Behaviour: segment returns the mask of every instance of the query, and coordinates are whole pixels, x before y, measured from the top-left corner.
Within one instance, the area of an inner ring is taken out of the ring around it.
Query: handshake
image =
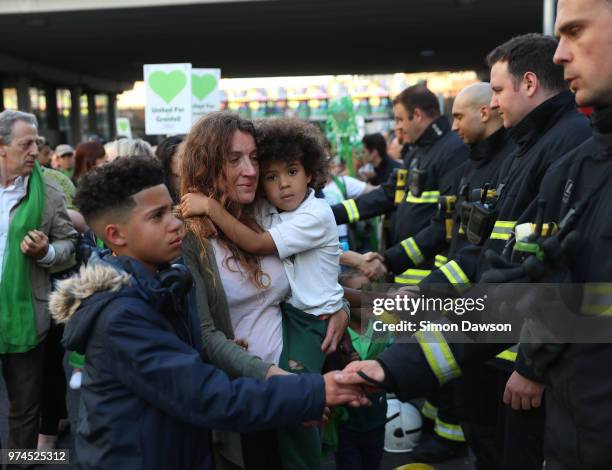
[[[352,251],[346,251],[341,254],[340,260],[340,264],[359,270],[363,274],[371,281],[383,276],[387,273],[387,269],[384,263],[384,258],[380,253],[372,252],[362,254]]]
[[[367,360],[363,361],[355,361],[350,363],[341,371],[332,371],[322,376],[325,382],[326,406],[347,405],[357,407],[366,405],[370,405],[367,395],[373,393],[384,391],[384,385],[385,373],[380,363],[375,360]]]

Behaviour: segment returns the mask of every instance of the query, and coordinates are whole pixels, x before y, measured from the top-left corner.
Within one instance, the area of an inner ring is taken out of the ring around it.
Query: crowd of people
[[[390,393],[404,401],[424,397],[422,438],[411,454],[411,461],[439,462],[465,455],[469,446],[478,470],[611,469],[607,432],[612,423],[612,382],[607,371],[612,345],[604,343],[454,343],[442,332],[419,331],[406,341],[396,341],[392,333],[376,332],[362,292],[391,282],[405,297],[460,298],[482,283],[573,283],[584,287],[579,314],[609,314],[611,188],[612,162],[612,3],[608,0],[558,0],[556,38],[534,33],[511,38],[487,54],[491,81],[469,85],[454,98],[451,121],[442,114],[437,97],[424,85],[409,86],[394,99],[395,135],[365,134],[362,166],[352,178],[317,126],[289,117],[252,122],[230,112],[214,112],[197,121],[186,136],[169,136],[154,149],[146,141],[129,139],[48,147],[32,114],[7,109],[0,114],[0,359],[9,401],[8,448],[53,450],[60,434],[67,431],[65,353],[74,369],[68,385],[80,391],[73,463],[92,469],[318,469],[326,453],[333,452],[337,469],[379,469],[385,444],[386,401]],[[372,243],[364,223],[380,224],[381,243]],[[512,255],[518,244],[537,247],[522,257]]]

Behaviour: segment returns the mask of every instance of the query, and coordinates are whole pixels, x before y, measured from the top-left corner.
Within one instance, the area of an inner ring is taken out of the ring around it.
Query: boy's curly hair
[[[97,167],[80,179],[74,199],[74,203],[89,224],[97,218],[111,212],[116,212],[119,219],[136,205],[132,196],[141,191],[150,187],[156,186],[164,183],[162,168],[160,162],[149,156],[135,155],[126,157],[120,157],[107,164]]]
[[[319,129],[315,126],[302,120],[294,118],[276,118],[255,122],[257,138],[257,152],[262,174],[268,162],[276,161],[291,162],[298,160],[302,163],[307,174],[311,176],[310,186],[317,190],[325,185],[329,169],[329,157],[325,145],[325,138]]]

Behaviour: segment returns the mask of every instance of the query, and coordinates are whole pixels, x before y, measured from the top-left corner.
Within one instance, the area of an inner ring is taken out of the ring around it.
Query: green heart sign
[[[160,71],[156,71],[150,74],[149,79],[149,84],[152,90],[168,104],[183,90],[187,83],[187,76],[181,71],[175,70],[168,73]]]
[[[217,81],[216,77],[210,74],[198,75],[192,73],[192,91],[193,95],[199,100],[203,100],[207,96],[213,91],[214,91],[217,85]]]
[[[127,132],[129,129],[129,124],[127,121],[123,121],[123,120],[118,123],[119,125],[119,131],[128,133]]]

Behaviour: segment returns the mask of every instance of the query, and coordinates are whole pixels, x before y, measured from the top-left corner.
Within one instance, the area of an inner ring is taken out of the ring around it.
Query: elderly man
[[[38,149],[37,121],[33,115],[17,111],[6,110],[0,114],[0,267],[0,360],[10,403],[8,448],[35,448],[37,442],[45,338],[51,322],[46,303],[50,289],[49,268],[66,262],[74,251],[77,235],[66,211],[63,193],[56,183],[44,176],[37,161]]]

